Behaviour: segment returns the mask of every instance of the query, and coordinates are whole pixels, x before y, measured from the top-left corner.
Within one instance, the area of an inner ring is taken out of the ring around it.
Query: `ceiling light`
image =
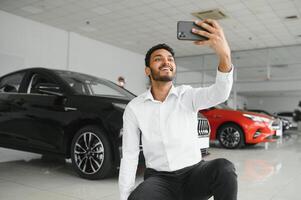
[[[285,19],[290,20],[298,19],[298,16],[296,15],[289,15],[291,16],[286,16]]]
[[[284,68],[289,66],[286,64],[273,64],[275,65],[271,65],[271,67],[278,68]]]
[[[213,19],[217,20],[226,18],[227,17],[223,12],[218,9],[211,9],[213,10],[209,10],[196,12],[190,13],[194,16],[200,19]]]

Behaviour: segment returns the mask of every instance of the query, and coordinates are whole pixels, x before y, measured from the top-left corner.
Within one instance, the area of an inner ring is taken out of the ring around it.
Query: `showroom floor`
[[[80,199],[89,200],[119,200],[118,192],[117,176],[109,179],[96,181],[91,181],[78,178],[73,171],[69,162],[65,163],[64,162],[42,159],[40,155],[16,151],[0,148],[0,199],[11,200],[16,200],[20,199],[25,200],[38,200],[42,199],[47,200],[76,200]],[[222,157],[227,158],[233,162],[237,168],[239,184],[239,190],[238,199],[243,200],[252,200],[256,199],[265,200],[296,200],[301,198],[298,193],[301,183],[301,133],[296,131],[291,131],[273,143],[269,143],[253,146],[239,150],[227,150],[219,148],[210,148],[210,155],[205,157],[206,160]],[[142,180],[140,175],[137,180],[138,182]]]

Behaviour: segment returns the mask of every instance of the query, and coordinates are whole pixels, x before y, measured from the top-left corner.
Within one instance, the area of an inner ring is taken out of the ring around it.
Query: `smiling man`
[[[208,31],[191,30],[196,34],[210,38],[205,41],[196,41],[195,45],[209,45],[216,53],[219,58],[219,64],[215,83],[209,87],[199,88],[194,88],[184,85],[175,88],[172,82],[176,73],[176,66],[173,49],[165,44],[159,44],[149,49],[145,57],[145,72],[151,81],[151,88],[143,94],[132,100],[127,106],[124,113],[122,150],[123,154],[120,167],[119,184],[121,200],[200,200],[207,199],[214,195],[214,200],[237,200],[237,178],[233,164],[225,159],[217,159],[209,161],[202,160],[199,144],[197,138],[197,112],[202,109],[209,108],[227,100],[231,90],[233,79],[233,71],[231,61],[231,52],[221,27],[216,21],[208,19],[197,23]],[[140,131],[146,168],[144,175],[144,181],[135,188],[135,179],[139,153]]]

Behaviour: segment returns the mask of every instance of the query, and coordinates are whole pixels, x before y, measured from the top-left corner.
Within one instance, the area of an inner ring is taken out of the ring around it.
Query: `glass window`
[[[95,77],[79,73],[73,72],[56,70],[57,74],[63,78],[77,93],[86,95],[107,96],[112,96],[127,97],[131,99],[135,97],[134,95],[125,89],[120,87],[117,85],[109,81]]]
[[[20,87],[20,85],[25,73],[23,72],[19,73],[15,73],[11,75],[9,75],[1,79],[0,84],[0,92],[18,92]]]
[[[100,83],[96,83],[92,84],[91,83],[89,84],[94,94],[101,95],[118,96],[124,96],[123,94],[116,90],[115,90],[108,86]]]
[[[34,74],[31,78],[28,88],[28,93],[33,93],[37,94],[40,93],[37,88],[38,84],[45,83],[49,83],[53,84],[55,83],[46,77],[39,74]]]

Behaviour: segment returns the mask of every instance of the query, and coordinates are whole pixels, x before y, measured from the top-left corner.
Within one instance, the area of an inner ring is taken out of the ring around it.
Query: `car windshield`
[[[131,99],[132,99],[136,96],[134,94],[123,88],[122,88],[110,81],[92,76],[80,73],[67,71],[59,70],[55,70],[55,72],[73,88],[77,93],[86,95],[105,96],[114,96],[123,97]]]

